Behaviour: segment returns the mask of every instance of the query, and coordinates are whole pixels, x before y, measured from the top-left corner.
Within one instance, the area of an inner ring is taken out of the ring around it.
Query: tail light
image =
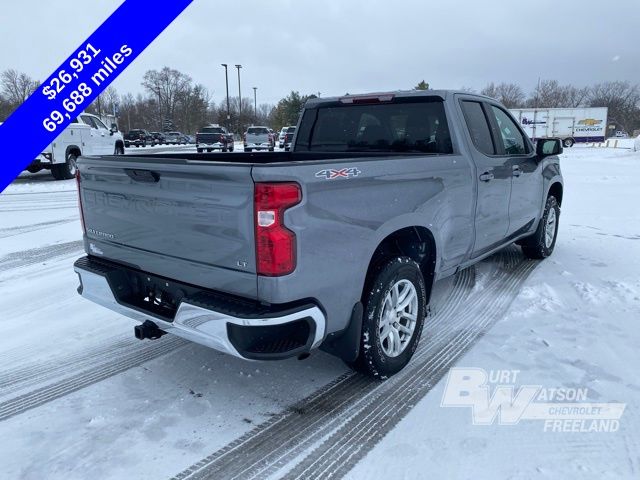
[[[287,209],[299,203],[302,198],[300,186],[296,183],[291,182],[287,183],[256,183],[254,196],[256,244],[257,268],[257,274],[267,276],[279,276],[286,275],[294,271],[296,267],[296,239],[295,234],[284,226],[284,214]]]
[[[220,137],[220,142],[223,143],[225,142],[225,136],[221,134]]]
[[[78,198],[78,206],[80,214],[80,218],[83,234],[86,234],[86,230],[84,218],[82,202],[81,193],[81,182],[80,171],[76,168],[76,179]]]

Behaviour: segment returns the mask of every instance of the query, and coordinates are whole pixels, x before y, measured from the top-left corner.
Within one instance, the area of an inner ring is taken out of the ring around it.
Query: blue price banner
[[[93,100],[110,85],[113,81],[193,0],[173,0],[156,5],[150,9],[148,0],[125,0],[121,6],[55,70],[38,88],[0,127],[0,145],[21,145],[11,155],[3,158],[0,173],[0,192],[4,190],[63,130],[79,114],[90,105]]]

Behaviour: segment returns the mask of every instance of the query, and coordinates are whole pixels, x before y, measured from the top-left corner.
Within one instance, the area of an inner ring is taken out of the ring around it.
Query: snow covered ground
[[[134,340],[131,321],[85,301],[76,294],[77,280],[71,266],[82,253],[74,181],[55,182],[47,173],[21,175],[0,197],[0,393],[0,478],[42,479],[211,478],[394,478],[637,478],[640,474],[640,376],[638,372],[640,336],[640,214],[640,154],[624,150],[573,147],[562,156],[565,190],[559,238],[554,255],[542,263],[526,261],[513,247],[435,286],[431,315],[415,359],[403,373],[382,384],[351,374],[338,360],[319,352],[303,362],[247,363],[168,336],[152,343]],[[523,420],[514,425],[472,425],[471,409],[440,406],[451,366],[499,370],[519,370],[517,385],[588,389],[588,401],[626,403],[617,432],[545,432],[543,420]]]

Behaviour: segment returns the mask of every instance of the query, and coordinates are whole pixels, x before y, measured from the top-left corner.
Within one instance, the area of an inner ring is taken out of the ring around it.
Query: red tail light
[[[284,226],[284,212],[289,208],[299,203],[302,197],[300,186],[296,183],[256,183],[254,196],[257,268],[257,274],[267,276],[279,276],[286,275],[294,271],[296,267],[296,238],[294,233]]]
[[[78,198],[78,204],[80,216],[81,225],[83,233],[84,234],[86,234],[86,230],[83,211],[82,205],[81,190],[81,181],[80,172],[78,168],[76,171],[76,178]]]
[[[225,142],[225,137],[222,133],[220,136],[220,142],[223,143]]]

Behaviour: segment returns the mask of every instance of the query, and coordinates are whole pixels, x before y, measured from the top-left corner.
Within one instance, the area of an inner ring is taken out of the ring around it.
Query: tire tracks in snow
[[[4,401],[0,402],[0,421],[4,420],[59,398],[120,373],[176,350],[189,342],[177,337],[172,336],[163,338],[137,349],[130,348],[119,353],[116,358],[112,358],[105,363],[101,363],[97,368],[89,362],[90,366],[81,371],[73,370],[77,372],[67,377]],[[108,357],[108,352],[102,352],[102,357]]]
[[[4,228],[0,228],[0,238],[4,238],[18,235],[52,227],[68,223],[79,220],[79,216],[74,216],[72,217],[50,221],[37,223],[28,225],[23,225],[12,227]]]
[[[29,266],[54,259],[55,258],[82,252],[83,240],[78,240],[62,243],[15,252],[6,255],[0,259],[0,272],[4,272],[10,270]]]
[[[343,475],[399,421],[411,408],[481,336],[495,322],[517,294],[519,287],[535,266],[536,262],[524,261],[522,255],[513,247],[491,258],[488,262],[494,267],[484,288],[475,285],[475,268],[470,268],[458,274],[448,300],[436,314],[427,318],[420,348],[406,369],[385,382],[378,382],[354,373],[345,374],[312,395],[265,422],[230,444],[205,458],[175,476],[172,480],[216,478],[261,478],[283,474],[288,470],[291,478],[311,478],[315,475],[323,476],[327,470],[336,470],[336,475]],[[378,404],[393,405],[402,401],[400,413],[383,422],[368,415]],[[350,436],[365,422],[368,430],[377,429],[371,443],[351,440]],[[341,473],[333,466],[340,451],[340,444],[350,452],[348,468]],[[295,466],[291,464],[293,458],[299,460]]]
[[[507,309],[517,294],[518,288],[537,264],[529,261],[518,268],[514,277],[502,285],[506,293],[501,295],[498,299],[487,299],[481,306],[486,309],[482,314],[480,322],[457,333],[450,339],[446,339],[428,361],[416,366],[407,378],[384,385],[386,392],[374,403],[373,408],[364,411],[350,419],[283,477],[288,480],[299,479],[342,478],[390,431],[407,415],[413,406],[429,392],[447,372],[486,332],[499,319],[502,312]]]

